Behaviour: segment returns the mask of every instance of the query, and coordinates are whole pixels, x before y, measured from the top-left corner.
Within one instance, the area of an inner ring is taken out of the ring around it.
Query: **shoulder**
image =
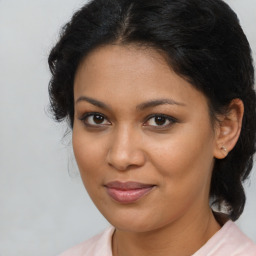
[[[256,246],[251,239],[250,239],[238,228],[234,222],[228,221],[203,247],[192,256],[204,256],[208,255],[215,256],[213,255],[224,256],[228,255],[231,256],[256,256]]]
[[[114,233],[114,227],[110,227],[106,229],[106,230],[99,234],[73,247],[58,256],[83,256],[87,255],[94,256],[112,256],[111,242],[113,233]]]

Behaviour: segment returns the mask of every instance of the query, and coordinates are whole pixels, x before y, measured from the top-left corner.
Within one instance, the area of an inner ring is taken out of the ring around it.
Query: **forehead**
[[[197,103],[206,100],[203,94],[196,89],[188,82],[174,72],[167,63],[163,55],[152,49],[133,46],[107,45],[94,50],[82,61],[77,71],[75,79],[74,92],[75,99],[80,96],[96,97],[100,100],[110,100],[114,103],[116,98],[124,103],[128,98],[130,102],[135,100],[139,101],[152,100],[150,99],[172,97],[176,101],[187,103],[197,101]]]
[[[163,72],[168,72],[172,71],[170,67],[165,60],[164,56],[165,55],[154,49],[149,47],[132,44],[124,45],[117,45],[113,44],[109,45],[102,46],[93,50],[83,59],[78,68],[77,73],[89,71],[93,71],[101,69],[101,75],[104,71],[108,71],[112,69],[118,69],[119,72],[123,71],[124,73],[131,72],[134,74],[141,74],[145,72],[151,72],[153,74],[160,72],[156,70],[156,66],[159,66]]]

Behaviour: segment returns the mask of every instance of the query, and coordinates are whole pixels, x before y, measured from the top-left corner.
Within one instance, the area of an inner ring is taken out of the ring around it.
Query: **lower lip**
[[[116,188],[108,188],[107,186],[107,192],[110,196],[112,198],[116,201],[120,203],[132,203],[138,200],[147,194],[152,190],[154,186],[150,187],[136,189],[126,190],[120,190]]]

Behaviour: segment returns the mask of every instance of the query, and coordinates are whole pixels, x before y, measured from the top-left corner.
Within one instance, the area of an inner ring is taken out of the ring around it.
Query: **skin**
[[[241,102],[235,102],[229,118],[223,117],[221,125],[217,125],[214,129],[209,116],[209,111],[206,97],[185,80],[173,72],[159,53],[154,50],[140,48],[133,45],[128,46],[108,45],[97,49],[90,53],[81,63],[75,76],[74,91],[75,112],[73,132],[73,146],[75,155],[84,185],[93,201],[99,210],[116,229],[113,238],[113,256],[144,255],[190,255],[197,251],[221,227],[215,219],[209,206],[209,193],[211,177],[215,157],[224,158],[234,145],[239,135],[239,121],[242,117],[243,109]],[[119,203],[109,196],[104,185],[109,182],[118,180],[123,182],[130,181],[156,185],[149,193],[135,202],[126,204]],[[163,118],[160,126],[152,114],[163,114],[171,118]],[[144,103],[165,99],[161,104],[156,105]],[[95,119],[91,112],[100,113],[102,119]],[[226,146],[227,152],[221,149],[222,144]]]

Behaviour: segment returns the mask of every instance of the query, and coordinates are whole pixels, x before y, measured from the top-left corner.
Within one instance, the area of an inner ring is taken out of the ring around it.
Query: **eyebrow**
[[[75,103],[76,104],[83,101],[89,102],[91,104],[96,106],[100,108],[106,109],[110,109],[110,107],[104,103],[95,99],[89,97],[83,96],[82,96],[78,98]]]
[[[136,106],[136,109],[141,111],[145,109],[167,104],[171,105],[186,106],[184,103],[178,102],[172,99],[154,99],[156,100],[152,100],[139,104],[140,105]],[[107,109],[111,109],[111,107],[102,102],[92,98],[86,96],[82,96],[78,98],[75,103],[76,104],[80,102],[85,101],[100,108]]]
[[[147,108],[156,107],[156,106],[168,104],[171,105],[186,106],[184,103],[178,102],[172,99],[154,99],[156,100],[151,100],[147,102],[140,104],[136,107],[136,109],[141,110],[143,110]]]

